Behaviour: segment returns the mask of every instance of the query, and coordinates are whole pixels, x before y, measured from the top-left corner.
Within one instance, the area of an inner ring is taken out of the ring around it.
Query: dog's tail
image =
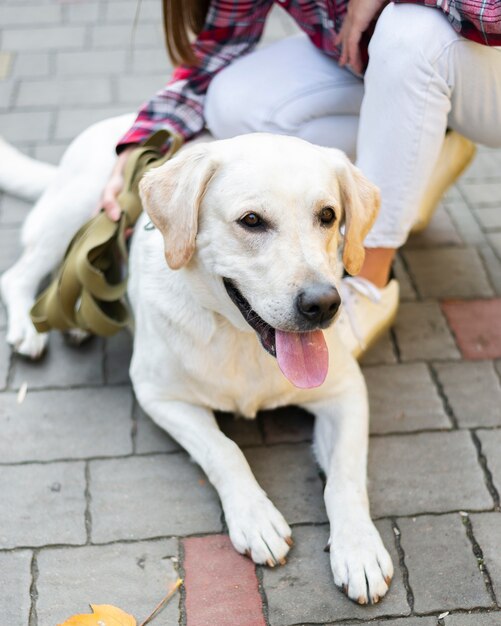
[[[42,193],[54,178],[57,167],[31,158],[23,154],[0,137],[0,190],[19,197],[29,200],[36,200]]]

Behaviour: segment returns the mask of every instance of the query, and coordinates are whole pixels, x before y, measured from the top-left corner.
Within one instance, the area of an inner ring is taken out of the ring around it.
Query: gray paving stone
[[[400,293],[400,301],[415,301],[417,298],[417,294],[407,270],[401,257],[401,251],[395,258],[393,264],[393,271],[396,279],[398,280]]]
[[[466,245],[480,245],[485,242],[485,236],[477,221],[473,215],[470,209],[462,197],[454,199],[452,202],[446,204],[446,208],[454,223],[461,237]]]
[[[493,233],[488,235],[488,239],[494,249],[494,250],[499,258],[501,258],[501,233]]]
[[[138,108],[145,100],[149,98],[155,93],[164,87],[169,77],[166,72],[149,76],[144,72],[139,76],[122,76],[117,79],[118,89],[118,98],[121,103],[130,103],[131,108]]]
[[[7,384],[7,379],[9,370],[10,358],[10,349],[6,342],[6,334],[4,330],[0,330],[0,390],[5,388]]]
[[[7,225],[11,226],[13,225],[20,226],[28,214],[34,204],[11,196],[3,196],[0,205],[0,225]]]
[[[95,338],[78,347],[69,346],[65,344],[63,337],[59,332],[53,332],[50,336],[49,348],[44,358],[37,362],[33,362],[16,357],[14,362],[12,388],[19,388],[22,383],[27,382],[29,388],[44,388],[48,387],[61,388],[69,386],[95,386],[103,383],[102,362],[102,339]]]
[[[77,458],[124,455],[132,453],[131,422],[132,399],[130,390],[122,387],[110,388],[37,392],[28,392],[22,405],[17,403],[17,394],[3,393],[0,408],[0,458],[4,464],[37,460],[40,461]]]
[[[366,353],[362,356],[361,363],[363,365],[369,365],[392,364],[396,363],[397,359],[390,333],[388,332]]]
[[[418,363],[363,368],[368,388],[371,417],[371,433],[381,433],[450,428],[451,424],[446,414],[441,400],[425,364]]]
[[[3,33],[2,44],[5,49],[15,51],[50,50],[55,49],[59,50],[81,48],[83,47],[85,40],[85,28],[78,26],[71,26],[66,25],[57,27],[23,28],[7,30]]]
[[[239,446],[260,445],[263,443],[263,438],[259,427],[259,423],[257,419],[248,419],[228,413],[217,413],[216,416],[218,423],[222,431]]]
[[[0,111],[6,111],[10,109],[12,104],[14,88],[14,82],[10,81],[2,81],[0,84]]]
[[[100,16],[100,2],[91,2],[87,0],[84,2],[75,2],[67,3],[64,8],[66,20],[72,24],[79,24],[84,23],[93,24],[97,23]]]
[[[52,120],[52,113],[48,111],[17,112],[2,113],[2,134],[5,139],[10,142],[21,143],[43,141],[47,141],[49,137],[49,133]]]
[[[501,529],[501,513],[497,512],[477,514],[471,516],[472,527],[474,536],[479,545],[482,550],[485,564],[487,568],[497,597],[501,595],[501,554],[499,549],[500,545]]]
[[[127,539],[140,539],[156,537],[221,531],[221,509],[217,495],[199,468],[184,453],[91,462],[91,488],[92,540],[97,543]]]
[[[131,69],[133,73],[144,73],[148,74],[157,73],[164,73],[164,83],[172,71],[172,65],[163,46],[162,48],[149,50],[137,49],[132,52],[132,62]],[[144,97],[146,98],[149,96],[145,94]]]
[[[7,553],[0,553],[0,572],[8,575],[2,575],[2,592],[0,595],[0,614],[5,624],[20,625],[28,624],[31,602],[30,595],[31,573],[30,571],[32,555],[30,551],[26,550]]]
[[[467,510],[486,509],[492,507],[491,498],[485,486],[482,472],[477,460],[476,451],[468,432],[456,431],[380,437],[371,439],[369,450],[369,495],[373,517]]]
[[[56,24],[60,23],[62,14],[60,6],[54,4],[46,6],[43,11],[37,10],[38,8],[36,4],[21,6],[0,6],[0,23],[3,29],[11,26],[28,25],[39,26],[47,24]]]
[[[459,359],[460,355],[450,330],[437,302],[417,302],[415,303],[401,303],[394,328],[396,335],[402,361],[407,361],[437,359]]]
[[[110,1],[106,2],[105,11],[105,20],[112,23],[117,23],[121,22],[132,23],[136,16],[136,10],[138,13],[138,19],[139,23],[147,22],[151,21],[158,22],[162,19],[161,3],[159,3],[154,0],[143,0],[139,6],[135,3],[128,0],[119,0],[115,1]]]
[[[93,123],[129,112],[133,109],[129,106],[123,106],[116,105],[102,108],[91,108],[87,109],[83,108],[66,109],[62,109],[58,112],[55,133],[55,139],[59,141],[72,139],[81,132]]]
[[[162,29],[160,23],[156,24],[139,24],[134,30],[132,22],[128,24],[110,25],[99,25],[93,27],[91,35],[91,46],[95,49],[113,49],[148,48],[164,47]]]
[[[446,211],[443,206],[439,206],[435,212],[427,228],[420,233],[411,235],[406,245],[407,248],[426,248],[444,246],[462,245],[462,240],[456,228],[449,215]]]
[[[490,205],[499,205],[501,194],[501,183],[499,180],[495,181],[488,181],[476,182],[464,180],[459,185],[467,200],[471,205],[476,207]]]
[[[475,210],[474,214],[484,230],[490,230],[501,229],[501,210],[498,206],[494,208],[484,208]]]
[[[76,78],[60,78],[56,80],[25,80],[21,82],[16,104],[20,107],[36,105],[40,107],[49,106],[64,106],[75,105],[82,106],[107,104],[111,102],[111,86],[109,78],[89,77],[84,79]]]
[[[134,413],[136,421],[135,451],[140,454],[144,453],[163,452],[172,452],[181,450],[180,446],[162,429],[155,424],[142,410],[136,402]]]
[[[4,329],[6,326],[6,322],[7,320],[5,308],[2,302],[0,300],[0,329]]]
[[[461,181],[483,181],[491,179],[499,178],[501,169],[501,159],[499,155],[499,151],[493,150],[482,151],[478,150],[477,154],[472,164],[462,177]]]
[[[20,232],[18,228],[14,227],[3,227],[0,230],[0,273],[1,273],[10,267],[15,262],[19,255],[21,249],[20,240]]]
[[[129,332],[125,330],[106,340],[105,347],[105,382],[114,384],[119,383],[130,383],[129,369],[132,352],[132,338]]]
[[[409,571],[409,582],[414,594],[414,607],[416,612],[444,611],[461,608],[466,609],[474,607],[489,607],[492,603],[484,584],[483,577],[479,569],[459,513],[441,516],[425,516],[412,519],[401,519],[397,520],[401,533],[401,542],[405,555],[405,562]]]
[[[85,489],[84,462],[54,463],[44,465],[34,464],[30,465],[2,466],[0,473],[0,518],[2,522],[0,529],[0,548],[8,548],[30,546],[44,546],[52,544],[83,544],[86,538],[84,514],[86,505],[84,493]]]
[[[68,146],[66,142],[64,143],[54,143],[38,145],[35,148],[34,153],[34,157],[45,162],[51,163],[57,165],[60,163],[62,157]]]
[[[125,72],[126,66],[127,55],[125,50],[110,50],[105,52],[88,50],[89,51],[62,52],[57,54],[56,59],[56,74],[60,76],[78,76],[118,74]],[[87,6],[85,5],[72,5],[75,6]]]
[[[284,444],[271,447],[262,447],[245,450],[245,455],[258,482],[278,509],[282,513],[289,524],[326,522],[327,518],[323,501],[323,486],[319,476],[319,472],[311,448],[308,444],[302,444],[288,445]]]
[[[409,264],[422,297],[441,298],[460,298],[489,297],[493,295],[493,291],[490,285],[484,268],[477,252],[472,248],[443,248],[427,250],[405,250],[404,254]]]
[[[489,245],[487,244],[476,247],[482,259],[482,261],[486,269],[491,284],[497,296],[501,296],[501,257],[497,255]]]
[[[435,368],[451,407],[461,427],[468,427],[501,425],[501,385],[492,362],[486,361],[466,362],[436,364]]]
[[[443,621],[444,626],[499,626],[501,623],[501,611],[493,611],[495,612],[483,613],[478,613],[466,614],[464,613],[446,616]]]
[[[74,614],[90,613],[89,604],[111,604],[142,620],[148,616],[156,605],[165,595],[168,588],[177,578],[177,573],[169,557],[177,555],[177,543],[174,539],[126,544],[115,544],[107,546],[90,546],[68,549],[48,549],[41,552],[38,558],[39,573],[37,582],[38,596],[37,604],[38,626],[53,626],[61,623]],[[162,613],[160,621],[165,624],[177,624],[179,619],[178,597],[174,597]]]
[[[409,613],[402,577],[398,567],[398,556],[394,547],[393,531],[389,522],[385,521],[377,524],[379,531],[396,567],[395,576],[388,594],[380,604],[369,606],[359,606],[347,599],[334,585],[328,554],[323,551],[329,535],[328,525],[300,527],[294,529],[294,547],[289,556],[287,566],[273,569],[266,568],[262,570],[263,582],[268,602],[270,626],[286,626],[290,624],[321,623],[344,619],[358,619],[367,620],[384,615],[405,615]]]
[[[13,76],[19,78],[23,78],[44,76],[48,76],[50,69],[49,56],[49,52],[35,52],[37,53],[25,52],[27,53],[16,53],[13,70]]]
[[[482,453],[486,456],[488,467],[492,475],[494,483],[499,493],[501,493],[501,456],[500,452],[501,448],[501,430],[494,430],[492,431],[479,431],[477,433],[482,445]]]

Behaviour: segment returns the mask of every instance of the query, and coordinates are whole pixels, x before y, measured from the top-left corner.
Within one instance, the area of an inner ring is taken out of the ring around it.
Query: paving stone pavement
[[[186,586],[153,624],[200,626],[281,626],[355,624],[386,626],[501,626],[501,151],[480,148],[473,164],[444,198],[428,230],[409,239],[394,268],[401,285],[402,305],[394,328],[363,360],[372,406],[369,470],[372,512],[395,563],[395,577],[389,595],[377,606],[359,607],[347,600],[333,585],[325,544],[329,535],[322,499],[323,483],[311,450],[312,417],[294,407],[261,414],[254,423],[220,414],[220,425],[242,448],[257,477],[292,525],[295,544],[286,566],[271,570],[255,566],[230,548],[220,504],[207,479],[180,448],[144,415],[133,398],[127,373],[132,340],[124,333],[107,341],[96,339],[76,350],[53,333],[47,357],[35,365],[12,356],[5,343],[6,315],[0,305],[0,625],[5,626],[55,626],[74,613],[87,612],[89,603],[112,603],[144,620],[178,575],[186,578]],[[142,0],[135,28],[136,0],[0,0],[0,133],[30,155],[56,163],[73,136],[93,122],[134,109],[165,81],[171,70],[163,46],[159,0]],[[0,272],[10,265],[18,253],[20,228],[30,205],[3,195],[0,199]],[[295,32],[292,22],[276,7],[266,26],[264,44]],[[27,399],[18,404],[18,389],[28,383]]]

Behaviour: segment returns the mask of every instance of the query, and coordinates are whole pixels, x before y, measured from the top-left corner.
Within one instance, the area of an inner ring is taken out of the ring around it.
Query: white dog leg
[[[314,447],[320,464],[326,473],[327,481],[324,495],[327,513],[330,523],[330,559],[335,583],[353,600],[361,604],[375,603],[386,594],[393,574],[392,561],[370,517],[366,483],[366,472],[368,441],[368,405],[365,384],[361,373],[355,372],[350,381],[350,386],[332,401],[305,405],[316,417],[314,437]]]
[[[255,563],[266,563],[271,566],[283,562],[291,544],[291,530],[281,514],[270,501],[255,479],[243,454],[236,444],[221,432],[211,411],[204,408],[186,403],[162,400],[160,395],[152,395],[150,386],[147,390],[138,385],[135,389],[142,407],[156,423],[178,441],[202,468],[220,496],[229,530],[230,539],[238,552],[250,555]]]

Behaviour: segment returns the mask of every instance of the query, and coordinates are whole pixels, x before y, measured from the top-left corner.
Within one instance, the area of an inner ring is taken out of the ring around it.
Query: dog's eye
[[[250,212],[245,215],[241,218],[240,218],[239,222],[243,225],[250,228],[264,227],[265,223],[258,214],[254,213],[255,212]]]
[[[330,207],[325,207],[321,209],[319,214],[319,218],[322,225],[327,226],[332,225],[336,218],[334,210]]]

